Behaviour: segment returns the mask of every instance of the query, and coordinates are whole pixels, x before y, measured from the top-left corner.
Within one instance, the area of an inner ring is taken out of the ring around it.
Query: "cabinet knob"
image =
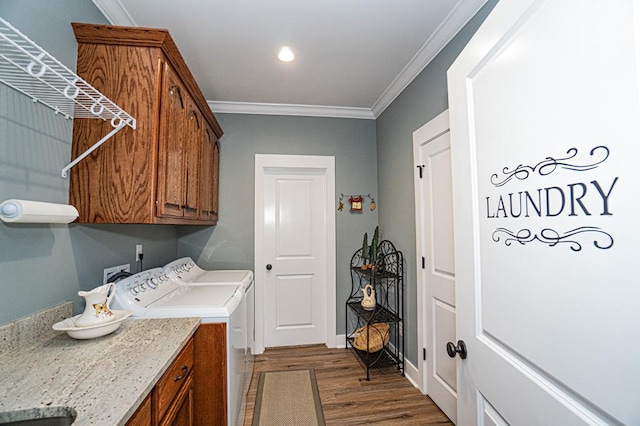
[[[266,267],[267,270],[271,270],[272,269],[272,265],[271,264],[267,264]]]

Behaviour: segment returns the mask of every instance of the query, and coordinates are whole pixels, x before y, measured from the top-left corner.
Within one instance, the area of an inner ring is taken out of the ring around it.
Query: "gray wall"
[[[406,358],[415,365],[418,359],[417,336],[417,327],[416,240],[414,186],[413,180],[416,170],[413,165],[413,132],[448,108],[446,71],[450,66],[494,6],[498,0],[490,0],[403,92],[394,101],[376,120],[380,212],[379,217],[380,227],[385,237],[393,241],[398,249],[402,251],[405,257],[406,300],[405,313]]]
[[[415,224],[413,190],[412,132],[447,108],[446,70],[497,1],[492,0],[412,83],[376,121],[343,119],[217,114],[225,133],[221,143],[220,220],[216,227],[179,227],[159,225],[13,225],[0,223],[0,291],[4,296],[0,301],[0,325],[66,300],[73,300],[76,313],[84,307],[76,294],[79,289],[90,289],[102,283],[102,268],[125,263],[134,264],[134,244],[143,243],[145,252],[144,269],[159,266],[179,256],[191,256],[206,268],[253,268],[253,170],[255,153],[330,155],[336,156],[336,194],[371,194],[377,201],[378,210],[357,215],[345,211],[336,213],[337,236],[337,333],[344,333],[344,302],[350,287],[348,264],[352,253],[360,247],[364,232],[371,234],[379,220],[382,238],[391,239],[406,256],[407,301],[406,328],[408,360],[417,360],[416,333]],[[68,201],[68,182],[59,177],[60,170],[70,159],[71,124],[40,105],[35,105],[22,95],[0,84],[0,199],[21,198],[63,203]],[[38,43],[71,69],[75,68],[76,45],[70,25],[71,21],[107,23],[90,1],[64,0],[0,0],[0,15]]]
[[[37,225],[0,223],[0,291],[5,296],[0,301],[0,325],[67,300],[74,300],[74,311],[81,312],[83,305],[76,292],[102,284],[102,269],[127,262],[135,272],[135,243],[144,245],[144,269],[162,265],[180,256],[191,256],[206,268],[253,268],[253,187],[254,153],[322,155],[336,156],[336,193],[370,194],[377,199],[375,122],[368,120],[333,119],[300,117],[234,115],[219,114],[218,118],[225,132],[221,142],[220,221],[216,227],[148,225]],[[26,97],[0,84],[0,201],[11,197],[62,203],[68,202],[68,181],[59,177],[62,167],[69,162],[72,124],[41,105],[34,104]],[[91,2],[72,0],[45,2],[34,0],[0,0],[0,15],[30,37],[71,69],[75,69],[76,43],[69,22],[107,23]],[[355,215],[346,211],[336,212],[338,285],[337,297],[338,333],[344,333],[344,303],[350,287],[348,264],[352,253],[359,248],[364,232],[373,232],[378,220],[377,211]]]
[[[340,194],[371,194],[377,202],[376,141],[374,120],[228,114],[215,114],[225,133],[221,141],[220,200],[220,219],[214,231],[210,228],[184,227],[179,228],[178,252],[180,256],[191,256],[203,267],[213,269],[253,269],[254,251],[254,154],[283,154],[335,156],[336,178],[336,209]],[[338,335],[344,333],[345,302],[350,290],[349,262],[353,253],[361,247],[363,234],[367,232],[372,235],[378,220],[378,210],[368,211],[369,203],[365,203],[363,214],[351,214],[345,201],[345,209],[340,212],[336,210],[337,276],[336,306]]]
[[[177,235],[174,226],[144,225],[82,225],[8,224],[0,223],[0,325],[68,300],[74,301],[74,312],[81,312],[84,306],[76,292],[101,285],[103,268],[128,263],[135,270],[135,244],[142,243],[145,251],[144,268],[163,265],[177,256]],[[0,201],[10,198],[17,198],[60,203],[68,203],[68,180],[60,178],[61,169],[70,161],[72,123],[10,88],[0,84]],[[74,70],[77,48],[70,21],[106,23],[105,19],[90,1],[66,0],[47,1],[33,0],[0,0],[0,15],[68,67]]]

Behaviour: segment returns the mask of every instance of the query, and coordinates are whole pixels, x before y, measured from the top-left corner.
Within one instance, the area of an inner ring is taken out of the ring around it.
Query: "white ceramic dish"
[[[65,331],[71,337],[77,339],[90,339],[107,335],[113,332],[119,328],[123,320],[129,317],[132,313],[125,310],[112,310],[115,319],[107,323],[90,326],[80,327],[76,326],[75,321],[82,315],[77,315],[59,322],[53,325],[52,328],[57,331]]]

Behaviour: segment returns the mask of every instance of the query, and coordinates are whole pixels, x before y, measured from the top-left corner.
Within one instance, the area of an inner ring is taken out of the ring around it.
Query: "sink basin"
[[[0,425],[15,426],[67,426],[72,424],[76,417],[76,413],[74,409],[69,407],[46,407],[44,408],[35,408],[31,409],[7,412],[0,412]]]

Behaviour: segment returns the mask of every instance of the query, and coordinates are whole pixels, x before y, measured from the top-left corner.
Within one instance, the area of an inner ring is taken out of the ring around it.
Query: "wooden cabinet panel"
[[[179,78],[168,63],[165,63],[162,90],[160,113],[158,174],[158,216],[165,216],[182,217],[185,202],[184,197],[185,185],[183,173],[185,152],[184,148],[185,144],[184,118],[187,110],[186,99],[186,91]]]
[[[201,177],[202,181],[201,188],[201,219],[206,221],[217,222],[218,216],[218,184],[219,168],[219,143],[217,138],[209,126],[205,126],[202,150],[202,166]]]
[[[143,48],[134,48],[123,50],[118,46],[85,43],[78,45],[78,56],[77,73],[137,119],[137,130],[126,127],[73,168],[70,173],[70,203],[79,210],[79,222],[96,223],[151,223],[155,214],[157,147],[157,130],[159,99],[156,93],[156,80],[162,75],[160,53]],[[74,120],[73,133],[72,158],[77,157],[112,130],[111,123],[100,120],[83,118]]]
[[[219,213],[219,178],[220,156],[220,144],[217,137],[213,144],[213,168],[212,175],[209,187],[211,191],[212,195],[211,204],[211,220],[216,224],[218,219]]]
[[[71,170],[70,191],[70,203],[79,210],[79,223],[136,223],[213,224],[217,218],[217,206],[214,214],[210,213],[213,198],[204,203],[200,198],[205,191],[217,194],[217,167],[210,171],[211,177],[203,178],[203,146],[207,129],[217,142],[222,135],[222,131],[167,30],[72,23],[78,43],[78,74],[137,119],[137,129],[124,128]],[[72,155],[74,159],[111,130],[110,123],[88,119],[76,119],[74,123]]]
[[[227,424],[227,388],[226,323],[207,323],[200,325],[194,337],[194,354],[195,360],[194,375],[194,400],[195,414],[194,423],[200,426],[210,425],[223,426]]]
[[[189,426],[194,425],[193,383],[193,378],[189,376],[171,404],[168,408],[164,417],[158,424],[161,426],[169,425],[176,426]]]
[[[194,419],[195,413],[193,384],[195,375],[194,368],[194,339],[191,339],[176,358],[166,370],[151,392],[128,421],[126,426],[144,426],[159,425],[190,426],[195,424]]]
[[[201,177],[202,181],[200,199],[201,204],[200,217],[201,220],[209,220],[211,216],[211,191],[207,189],[207,184],[211,179],[213,168],[212,153],[213,145],[210,140],[210,133],[208,128],[204,128],[204,137],[201,149],[202,155]]]
[[[185,144],[186,150],[184,170],[186,188],[185,189],[185,199],[184,216],[189,218],[198,219],[199,210],[202,200],[200,200],[200,185],[205,183],[200,179],[201,165],[204,160],[201,154],[204,141],[204,136],[203,119],[195,103],[191,98],[187,98],[187,117],[186,121],[187,125],[185,133],[186,142]]]
[[[151,398],[149,394],[127,423],[127,426],[152,426],[152,413]]]
[[[167,370],[156,386],[153,392],[153,400],[155,424],[157,424],[165,415],[171,406],[179,391],[186,382],[191,383],[191,374],[194,364],[194,345],[192,340],[186,346]]]

